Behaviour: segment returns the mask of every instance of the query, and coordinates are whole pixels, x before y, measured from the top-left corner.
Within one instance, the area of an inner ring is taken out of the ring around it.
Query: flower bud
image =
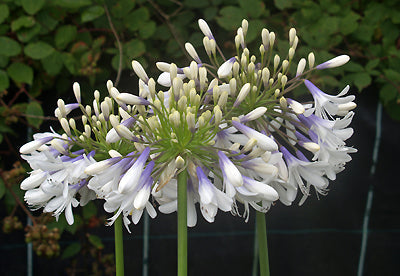
[[[293,43],[296,35],[296,30],[295,28],[291,28],[289,32],[289,41],[291,47]]]
[[[144,82],[147,84],[149,79],[144,69],[140,63],[138,61],[134,60],[132,62],[132,67],[137,76]]]
[[[274,57],[274,71],[276,71],[280,62],[280,58],[279,55],[276,54]]]
[[[246,83],[241,89],[233,106],[233,107],[237,107],[245,98],[248,94],[250,90],[251,86],[250,83]]]
[[[299,62],[297,68],[296,77],[300,76],[301,75],[302,75],[306,65],[306,61],[305,58],[302,58]]]
[[[314,66],[315,61],[315,57],[312,51],[310,54],[309,52],[308,59],[309,67],[311,70]]]
[[[316,69],[320,70],[322,69],[333,68],[341,66],[347,63],[350,59],[351,58],[347,55],[340,55],[323,63],[316,66]]]
[[[185,48],[188,53],[197,63],[201,63],[201,61],[195,49],[191,43],[185,43]]]
[[[262,43],[265,48],[265,52],[269,47],[269,31],[267,29],[263,28],[261,33]]]
[[[78,82],[74,82],[73,87],[73,91],[76,99],[78,103],[81,103],[81,95],[80,86]]]

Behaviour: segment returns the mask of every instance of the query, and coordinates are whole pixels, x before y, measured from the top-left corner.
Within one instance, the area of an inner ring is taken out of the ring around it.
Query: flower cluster
[[[60,99],[55,114],[65,132],[61,135],[54,132],[34,135],[34,140],[20,148],[21,156],[30,163],[33,171],[20,185],[26,191],[25,200],[34,208],[44,208],[44,212],[53,212],[57,218],[64,210],[68,223],[73,223],[72,208],[97,198],[105,201],[104,210],[114,214],[109,220],[111,225],[118,216],[123,215],[125,226],[139,221],[145,209],[152,218],[156,216],[156,208],[164,214],[177,211],[178,174],[185,170],[188,174],[187,189],[188,227],[197,223],[196,203],[199,204],[201,214],[208,222],[213,222],[218,210],[249,217],[250,207],[265,213],[276,200],[290,206],[295,199],[299,189],[303,195],[301,205],[313,189],[320,194],[326,194],[328,185],[351,159],[349,154],[357,151],[343,142],[354,133],[349,126],[354,114],[351,110],[355,108],[354,96],[346,96],[348,86],[336,96],[326,94],[307,79],[312,71],[341,66],[350,59],[344,55],[315,66],[313,53],[308,54],[308,70],[306,58],[301,58],[292,77],[289,72],[299,40],[293,27],[289,33],[289,50],[284,60],[274,52],[275,34],[264,28],[261,33],[262,43],[259,48],[259,58],[251,54],[246,46],[248,23],[244,20],[235,37],[236,55],[226,60],[205,20],[199,20],[199,26],[204,35],[203,44],[210,63],[203,62],[192,45],[186,42],[185,48],[193,60],[187,67],[178,68],[174,63],[157,62],[157,66],[162,72],[156,82],[167,88],[157,92],[155,79],[149,77],[137,61],[132,62],[133,69],[139,78],[139,96],[120,92],[111,81],[106,82],[109,96],[100,101],[100,92],[95,91],[93,105],[84,105],[81,100],[79,83],[73,85],[76,103],[66,104]],[[313,101],[301,103],[287,96],[290,91],[303,83],[310,91]],[[81,123],[67,116],[76,109],[82,112]]]

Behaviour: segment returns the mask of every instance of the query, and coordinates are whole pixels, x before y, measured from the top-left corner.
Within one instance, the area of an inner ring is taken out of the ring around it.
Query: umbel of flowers
[[[166,89],[158,90],[154,79],[149,77],[137,61],[132,62],[133,69],[139,78],[139,96],[119,91],[111,81],[107,82],[108,96],[101,100],[99,91],[95,91],[93,103],[89,105],[82,104],[79,83],[73,85],[76,102],[68,104],[59,99],[55,113],[65,133],[48,132],[33,135],[35,139],[20,148],[22,156],[34,170],[21,184],[27,203],[34,208],[43,208],[44,212],[51,212],[57,217],[64,212],[69,225],[74,221],[72,208],[96,199],[104,199],[104,210],[110,213],[109,225],[121,216],[128,231],[130,222],[138,223],[144,210],[154,219],[158,210],[163,213],[172,213],[178,209],[178,189],[185,184],[185,206],[188,226],[196,226],[198,209],[206,221],[213,222],[218,210],[249,218],[250,207],[264,214],[278,198],[284,205],[291,205],[300,189],[302,196],[301,205],[313,190],[325,196],[329,184],[351,159],[349,155],[357,150],[344,144],[354,131],[349,127],[354,114],[354,96],[346,96],[349,86],[336,95],[326,94],[307,79],[312,71],[341,66],[350,59],[345,54],[315,66],[313,52],[298,61],[295,75],[289,75],[289,68],[295,64],[294,54],[299,40],[293,27],[289,33],[289,49],[284,59],[274,52],[275,34],[264,28],[261,33],[261,44],[257,55],[251,54],[246,46],[247,20],[243,21],[235,37],[236,55],[228,58],[224,57],[205,20],[199,20],[199,26],[204,35],[203,43],[209,62],[203,62],[192,45],[186,42],[186,50],[193,59],[189,66],[180,68],[173,63],[158,62],[157,67],[163,72],[156,81]],[[301,103],[291,98],[290,92],[300,85],[305,85],[311,94],[309,102]],[[67,117],[72,111],[76,119],[76,110],[81,110],[81,121]],[[184,184],[178,178],[185,173]]]

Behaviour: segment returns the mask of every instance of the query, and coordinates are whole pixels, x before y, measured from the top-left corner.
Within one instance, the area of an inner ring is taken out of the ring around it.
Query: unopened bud
[[[76,124],[74,119],[72,118],[69,119],[69,124],[72,129],[75,130],[76,130]]]
[[[197,63],[201,63],[201,61],[195,49],[191,43],[185,43],[185,48],[188,53]]]
[[[60,123],[63,129],[68,136],[72,136],[71,135],[70,127],[66,118],[61,118],[60,121]]]
[[[292,45],[294,41],[296,34],[296,30],[295,28],[291,28],[289,32],[289,41],[290,45]]]
[[[303,74],[306,64],[306,62],[305,58],[302,58],[299,62],[297,68],[296,77],[297,77]]]
[[[138,61],[134,60],[132,62],[132,67],[137,76],[144,82],[147,84],[149,79],[144,69],[140,63]]]
[[[78,103],[81,103],[81,94],[80,87],[79,83],[75,82],[74,81],[73,87],[73,91],[76,99]]]
[[[217,105],[216,105],[213,110],[214,112],[214,116],[215,124],[217,127],[220,123],[222,119],[222,112],[219,106]]]
[[[185,165],[185,161],[181,156],[177,156],[175,160],[175,165],[177,169],[180,169],[184,167]]]
[[[250,91],[251,86],[250,83],[246,83],[241,89],[233,106],[233,107],[237,107],[246,97]]]
[[[309,52],[308,59],[309,68],[312,69],[314,66],[315,61],[315,57],[312,51],[310,54]]]
[[[276,71],[280,62],[280,58],[279,55],[276,54],[274,57],[274,71]]]

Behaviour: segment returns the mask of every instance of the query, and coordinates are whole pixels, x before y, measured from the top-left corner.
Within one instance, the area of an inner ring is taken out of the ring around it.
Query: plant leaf
[[[74,256],[78,254],[81,249],[81,244],[78,242],[74,242],[66,247],[63,251],[62,256],[61,254],[61,259],[66,259]]]
[[[0,48],[0,55],[3,55],[9,57],[18,55],[21,51],[21,47],[18,42],[8,37],[3,37],[0,37],[0,43],[1,47]]]
[[[28,116],[26,117],[29,124],[33,125],[34,127],[39,128],[43,121],[43,119],[41,118],[37,118],[39,117],[43,117],[44,113],[42,108],[40,104],[38,102],[34,101],[33,101],[29,103],[26,109],[26,114],[29,115],[38,116],[38,117],[30,117]]]
[[[22,83],[26,83],[31,85],[33,80],[33,71],[31,67],[27,65],[22,63],[17,62],[12,64],[7,68],[7,72],[10,78],[15,82],[18,84]]]
[[[81,15],[82,24],[83,23],[88,22],[93,20],[103,15],[104,13],[104,8],[100,6],[92,6],[84,11]]]
[[[23,8],[28,14],[32,15],[38,12],[43,6],[45,2],[45,0],[21,0],[21,3]]]

